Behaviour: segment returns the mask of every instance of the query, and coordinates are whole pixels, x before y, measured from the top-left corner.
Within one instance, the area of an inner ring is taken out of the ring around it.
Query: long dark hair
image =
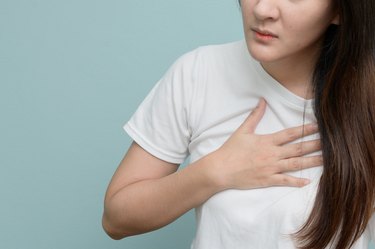
[[[324,249],[331,241],[335,249],[349,249],[365,230],[368,222],[374,212],[375,196],[375,20],[373,13],[375,6],[375,0],[336,0],[335,4],[340,18],[339,26],[331,25],[326,32],[320,56],[316,65],[313,77],[313,83],[315,98],[315,112],[321,137],[324,168],[314,206],[309,218],[302,228],[296,235],[301,249]]]
[[[331,25],[326,31],[319,58],[316,65],[312,80],[315,98],[314,110],[319,127],[322,149],[324,167],[312,212],[304,225],[294,236],[300,249],[323,249],[330,244],[337,249],[347,249],[351,247],[364,231],[374,211],[375,197],[375,18],[373,14],[375,7],[375,0],[332,0],[340,17],[340,22],[339,26]]]

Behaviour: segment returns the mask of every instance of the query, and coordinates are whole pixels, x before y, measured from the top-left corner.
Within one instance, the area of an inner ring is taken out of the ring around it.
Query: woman
[[[106,193],[103,227],[112,238],[117,239],[157,229],[171,222],[192,208],[197,208],[197,233],[192,245],[193,249],[256,248],[296,248],[311,249],[336,248],[367,248],[369,240],[375,236],[374,202],[375,172],[375,21],[372,11],[375,7],[375,0],[282,0],[241,0],[241,5],[245,37],[245,41],[199,48],[181,57],[158,83],[124,128],[134,140],[113,178]],[[178,172],[177,167],[190,154],[191,164]]]

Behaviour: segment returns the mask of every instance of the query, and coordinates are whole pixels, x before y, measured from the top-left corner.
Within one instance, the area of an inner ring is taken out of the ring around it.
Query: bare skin
[[[151,155],[135,143],[132,144],[113,177],[106,193],[103,220],[103,227],[110,237],[117,239],[151,231],[167,225],[188,211],[200,205],[216,193],[229,189],[249,189],[273,186],[281,186],[302,187],[308,184],[309,180],[290,176],[284,173],[322,165],[322,156],[302,157],[312,152],[320,150],[320,142],[315,140],[298,143],[288,144],[302,137],[303,131],[306,136],[317,132],[317,126],[313,124],[288,129],[267,135],[258,135],[253,133],[264,113],[267,104],[261,99],[258,106],[242,124],[220,148],[181,170],[177,171],[178,165],[166,162]]]
[[[262,0],[241,0],[241,6],[243,23],[245,38],[249,52],[256,60],[260,62],[265,70],[276,80],[290,91],[303,98],[309,99],[313,97],[313,92],[311,88],[311,81],[317,59],[320,53],[322,39],[325,32],[331,24],[339,24],[339,17],[335,8],[334,1],[320,0],[286,1]],[[259,32],[267,32],[273,34],[273,39],[265,39],[259,38]]]

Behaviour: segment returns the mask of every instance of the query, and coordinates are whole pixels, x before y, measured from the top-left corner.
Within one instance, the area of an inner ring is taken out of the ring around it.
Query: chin
[[[249,49],[249,52],[252,57],[256,60],[260,62],[272,62],[277,60],[277,58],[275,56],[268,53],[257,50],[254,51],[254,50]]]
[[[277,60],[278,59],[277,52],[275,51],[271,51],[273,50],[272,48],[268,48],[258,44],[254,44],[247,42],[247,47],[250,54],[254,59],[260,62],[272,62]]]

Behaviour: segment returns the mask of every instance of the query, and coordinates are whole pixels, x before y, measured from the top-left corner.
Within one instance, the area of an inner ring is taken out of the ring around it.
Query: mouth
[[[275,34],[269,31],[265,30],[263,30],[255,28],[250,29],[253,31],[256,37],[257,38],[261,40],[271,40],[279,37]]]

